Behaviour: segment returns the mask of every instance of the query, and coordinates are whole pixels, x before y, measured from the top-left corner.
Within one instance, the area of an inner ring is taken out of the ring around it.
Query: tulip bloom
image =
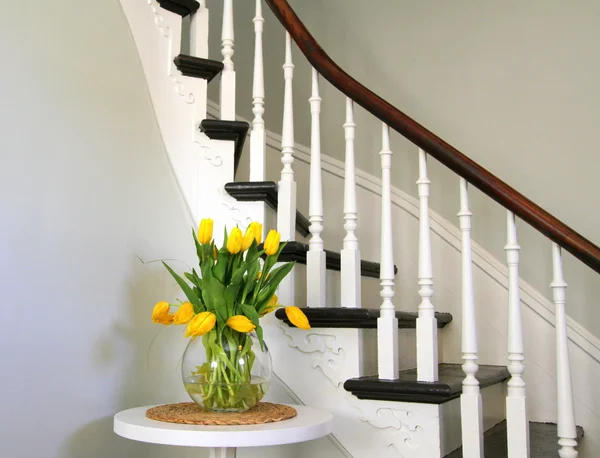
[[[194,316],[194,310],[193,305],[189,302],[184,302],[179,308],[177,312],[174,317],[174,325],[187,324]]]
[[[228,238],[227,243],[227,247],[228,251],[232,254],[237,254],[241,251],[242,247],[242,233],[240,229],[236,227],[231,232]]]
[[[216,315],[210,312],[206,311],[199,314],[194,317],[189,323],[186,329],[184,336],[187,337],[192,336],[194,337],[201,336],[211,331],[214,327],[216,323]]]
[[[157,303],[154,308],[152,314],[152,321],[158,324],[169,325],[173,323],[174,318],[174,314],[169,313],[170,309],[170,304],[164,301],[160,301],[162,302]]]
[[[255,240],[256,240],[257,244],[260,244],[262,241],[262,235],[263,225],[257,222],[252,222],[249,227],[249,229],[253,232]]]
[[[239,332],[244,333],[252,332],[256,327],[246,316],[242,315],[237,315],[229,318],[226,323],[232,329]]]
[[[246,232],[242,240],[241,251],[245,251],[249,249],[255,239],[254,233],[252,229],[249,227],[246,231]]]
[[[268,257],[276,254],[279,250],[281,234],[275,230],[271,230],[267,236],[264,245],[264,250]]]
[[[213,232],[213,219],[203,219],[200,223],[198,233],[198,239],[199,243],[204,244],[208,244],[212,240]]]
[[[289,306],[285,308],[285,312],[287,317],[292,324],[301,329],[306,330],[311,329],[308,319],[301,309],[295,306]]]

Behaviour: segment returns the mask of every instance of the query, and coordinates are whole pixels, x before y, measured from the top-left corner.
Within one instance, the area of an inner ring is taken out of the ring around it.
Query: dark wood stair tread
[[[233,182],[225,184],[225,189],[227,193],[239,201],[260,202],[265,202],[268,206],[277,211],[278,205],[278,184],[272,181],[262,181],[260,182]],[[307,237],[310,233],[309,228],[310,224],[307,218],[300,212],[296,211],[296,229],[303,237]]]
[[[401,371],[397,380],[382,380],[375,376],[362,377],[348,380],[344,383],[344,388],[349,391],[360,399],[395,401],[436,404],[444,403],[460,396],[462,392],[462,383],[465,376],[460,364],[439,364],[439,382],[418,382],[416,369]],[[477,375],[481,389],[502,382],[509,378],[509,373],[505,366],[480,365]]]
[[[380,313],[379,309],[333,307],[317,308],[309,308],[302,308],[313,328],[344,328],[367,329],[377,329],[377,323]],[[409,312],[397,311],[396,314],[399,329],[415,329],[416,325],[417,313]],[[452,321],[452,315],[448,313],[436,313],[436,317],[438,321],[438,328],[442,328]],[[280,309],[276,311],[276,317],[290,326],[294,326],[288,320],[284,309]]]
[[[213,140],[226,140],[235,142],[234,157],[234,175],[237,171],[247,134],[249,129],[249,125],[247,122],[239,121],[218,120],[210,119],[204,119],[200,125],[200,130]]]
[[[530,458],[558,458],[557,429],[557,425],[552,423],[544,423],[530,422]],[[485,458],[508,458],[506,436],[507,438],[507,425],[505,420],[484,433],[484,454]],[[462,448],[459,448],[444,458],[462,458]],[[578,441],[585,435],[582,427],[578,426],[577,429]]]
[[[294,261],[301,264],[306,264],[307,260],[307,253],[309,249],[309,245],[301,242],[292,241],[287,243],[287,244],[280,254],[279,259],[282,262],[290,262]],[[369,278],[379,278],[380,272],[380,264],[375,262],[361,260],[361,276]],[[324,250],[326,255],[326,269],[330,270],[341,271],[341,255],[340,253],[327,250]],[[394,265],[394,273],[397,274],[397,267]]]
[[[174,13],[178,14],[183,17],[196,12],[200,7],[199,1],[191,0],[157,0],[161,7],[165,9]]]
[[[224,69],[224,65],[222,62],[213,60],[196,57],[183,54],[179,54],[174,60],[174,63],[178,69],[184,76],[195,77],[205,79],[209,82]]]

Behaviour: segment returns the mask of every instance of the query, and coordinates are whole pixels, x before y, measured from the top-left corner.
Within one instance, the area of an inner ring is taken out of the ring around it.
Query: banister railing
[[[399,133],[466,180],[481,191],[549,238],[595,271],[600,273],[600,248],[551,214],[511,187],[506,183],[472,160],[354,79],[338,66],[319,45],[290,6],[286,0],[265,0],[275,15],[288,32],[312,66],[335,87],[387,125]]]
[[[310,248],[307,255],[306,298],[308,307],[329,306],[326,287],[324,226],[337,223],[325,214],[321,157],[321,109],[326,105],[319,92],[320,76],[346,95],[346,115],[344,124],[345,156],[343,223],[345,234],[341,256],[341,306],[361,307],[360,249],[357,235],[359,212],[356,184],[354,104],[359,104],[381,121],[382,134],[381,163],[381,225],[380,316],[377,327],[378,375],[379,379],[392,380],[399,378],[398,324],[395,303],[394,242],[395,238],[391,196],[392,150],[389,129],[393,129],[419,147],[419,169],[416,183],[419,199],[418,319],[416,325],[417,377],[420,382],[436,382],[438,378],[437,320],[435,315],[433,253],[429,220],[429,195],[431,185],[427,170],[427,158],[432,156],[460,176],[460,209],[458,214],[462,245],[461,252],[462,281],[461,334],[464,377],[460,402],[463,456],[467,458],[483,458],[483,399],[478,377],[479,365],[477,330],[478,310],[474,287],[474,275],[470,225],[478,220],[469,207],[468,186],[474,186],[507,209],[507,242],[505,246],[508,276],[507,343],[507,365],[510,376],[506,397],[507,449],[509,458],[526,458],[530,455],[525,372],[525,328],[522,322],[516,216],[552,240],[554,278],[551,284],[556,313],[557,400],[558,452],[561,458],[577,458],[577,435],[571,377],[566,319],[566,284],[563,277],[561,247],[600,274],[600,248],[355,80],[340,68],[321,48],[285,0],[265,0],[285,29],[285,59],[283,63],[284,92],[281,155],[282,170],[278,188],[278,228],[284,239],[295,240],[297,186],[294,168],[294,125],[296,117],[293,86],[295,79],[292,49],[294,41],[312,66],[310,107],[311,141],[310,175],[308,187],[302,186],[301,191],[309,190]],[[254,34],[255,41],[252,104],[255,117],[252,125],[250,173],[251,180],[264,180],[266,161],[264,107],[265,103],[262,0],[255,0]],[[224,0],[222,44],[224,71],[221,80],[222,118],[232,120],[235,113],[235,73],[232,59],[234,44],[232,0]],[[295,284],[292,275],[279,286],[279,300],[285,304],[295,303]]]

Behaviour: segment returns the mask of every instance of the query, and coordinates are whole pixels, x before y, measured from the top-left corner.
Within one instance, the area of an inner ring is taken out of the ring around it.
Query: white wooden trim
[[[344,227],[346,234],[343,240],[343,248],[341,252],[341,303],[343,307],[361,308],[361,290],[361,258],[359,242],[356,232],[358,225],[358,210],[355,167],[355,139],[356,125],[354,119],[354,103],[350,98],[346,98],[346,119],[343,126],[345,135],[344,205],[343,210],[344,216]]]
[[[520,246],[518,244],[516,222],[515,215],[507,210],[507,241],[505,248],[509,276],[508,289],[508,326],[507,333],[508,339],[507,344],[508,362],[507,367],[511,376],[508,385],[508,391],[506,401],[507,440],[508,456],[528,458],[530,454],[529,439],[529,425],[527,413],[526,383],[523,376],[525,370],[524,359],[524,345],[518,270]]]
[[[461,396],[461,421],[463,452],[463,458],[483,458],[483,425],[482,402],[479,383],[476,377],[479,367],[477,363],[478,353],[475,306],[474,300],[471,233],[471,226],[472,214],[469,207],[468,190],[468,182],[460,177],[460,210],[458,214],[460,229],[462,233],[462,250],[461,254],[462,270],[462,325],[461,334],[463,359],[464,363],[462,367],[465,375],[462,385],[463,389]]]
[[[553,265],[553,279],[550,286],[552,290],[554,302],[556,307],[556,335],[557,387],[557,421],[559,453],[560,458],[577,458],[577,436],[570,364],[565,317],[567,283],[564,279],[563,273],[561,249],[557,244],[552,243]]]
[[[382,301],[380,308],[380,316],[377,320],[378,360],[378,375],[380,379],[395,380],[399,375],[398,336],[398,321],[395,315],[395,305],[393,304],[395,280],[393,254],[393,235],[391,189],[391,179],[392,153],[390,146],[390,127],[382,123],[382,149],[380,153],[382,174],[381,217],[381,232],[380,269],[381,289],[380,294]]]
[[[254,118],[252,122],[252,129],[250,137],[250,181],[264,181],[266,172],[266,155],[265,132],[265,124],[264,120],[265,106],[264,64],[263,57],[263,40],[264,18],[262,12],[262,0],[256,0],[254,23],[255,39],[253,80],[253,110]]]
[[[504,263],[499,260],[478,244],[472,242],[473,264],[481,269],[500,286],[507,289],[508,279],[508,270]],[[555,316],[553,303],[527,282],[521,279],[519,283],[521,292],[521,302],[546,322],[554,327]],[[595,336],[573,319],[567,316],[568,339],[597,362],[600,363],[600,339]],[[434,211],[430,209],[430,229],[458,252],[461,250],[461,237],[459,228],[454,224]],[[419,217],[419,200],[396,187],[392,186],[392,204],[410,214],[417,220]],[[370,192],[377,196],[381,196],[381,180],[375,176],[356,168],[357,187]],[[323,154],[321,158],[323,170],[342,179],[344,175],[344,163],[330,156]],[[310,164],[310,150],[302,145],[296,143],[294,153],[295,159],[306,164]],[[276,150],[280,150],[281,136],[267,129],[267,145]],[[209,100],[208,105],[209,113],[213,116],[219,112],[218,104]],[[238,120],[247,120],[240,116]]]
[[[319,91],[319,73],[312,68],[312,94],[309,99],[311,116],[311,153],[309,195],[309,219],[310,225],[309,229],[311,234],[307,256],[307,307],[326,307],[326,256],[324,250],[324,243],[321,235],[324,229],[323,196],[321,160],[321,142],[320,125],[321,99]]]
[[[424,150],[419,149],[419,177],[416,183],[417,185],[420,204],[419,233],[418,293],[421,299],[418,309],[418,317],[416,321],[417,351],[417,377],[419,381],[428,382],[438,381],[438,337],[437,320],[435,316],[435,309],[431,299],[434,293],[433,268],[429,216],[429,204],[430,182],[427,171],[427,155]]]
[[[236,76],[233,59],[234,51],[234,23],[233,0],[224,0],[221,42],[221,51],[223,58],[224,67],[220,77],[220,97],[221,113],[220,118],[223,120],[234,120],[236,112]]]

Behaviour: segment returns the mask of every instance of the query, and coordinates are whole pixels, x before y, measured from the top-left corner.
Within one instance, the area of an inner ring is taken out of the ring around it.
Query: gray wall
[[[150,322],[150,313],[155,302],[181,296],[161,264],[140,262],[168,258],[178,270],[194,261],[194,248],[190,241],[191,220],[176,187],[156,122],[137,52],[118,0],[95,2],[60,0],[53,2],[25,1],[4,3],[0,17],[0,212],[0,290],[2,294],[2,330],[0,334],[0,456],[19,458],[206,458],[207,451],[142,444],[117,437],[112,431],[112,417],[117,411],[135,406],[188,400],[180,379],[179,362],[186,344],[181,328],[163,328]],[[340,456],[327,438],[304,445],[241,450],[239,456],[272,458],[284,455],[295,458],[311,455]],[[269,394],[272,399],[290,402],[282,386],[275,385]]]
[[[374,3],[355,0],[293,0],[289,2],[329,55],[354,77],[597,244],[600,243],[600,214],[597,210],[598,182],[597,178],[598,158],[595,123],[600,117],[600,67],[598,33],[600,3],[582,0],[568,4],[557,0],[518,2],[460,0],[453,2],[380,0]],[[600,337],[599,281],[597,275],[567,254],[565,261],[569,315]],[[270,11],[266,11],[266,128],[281,133],[283,31]],[[237,2],[236,7],[236,61],[238,76],[238,113],[251,120],[252,19],[254,2]],[[522,277],[550,298],[551,265],[549,241],[527,226],[519,224]],[[475,190],[472,194],[474,240],[504,261],[505,214],[502,208]],[[327,83],[323,83],[322,131],[323,152],[343,160],[344,98]],[[359,109],[357,113],[357,166],[379,177],[380,126],[370,115]],[[454,222],[458,208],[458,178],[434,161],[430,161],[432,187],[431,208]],[[295,84],[296,141],[309,145],[309,110],[310,72],[304,58],[295,52],[296,73]],[[398,136],[394,138],[393,184],[416,196],[417,150]],[[211,21],[211,56],[219,56],[220,20]],[[220,18],[219,2],[208,2],[212,14]]]
[[[182,397],[177,364],[183,342],[177,332],[163,332],[151,343],[159,329],[148,318],[154,302],[162,298],[174,299],[175,291],[159,264],[141,264],[140,259],[172,258],[190,261],[189,230],[191,224],[174,182],[149,100],[134,44],[118,1],[86,2],[71,0],[44,2],[30,0],[4,3],[0,17],[0,53],[3,71],[0,75],[0,206],[3,214],[0,229],[0,288],[3,300],[3,327],[0,338],[2,360],[0,384],[0,457],[53,458],[157,457],[169,456],[165,447],[153,447],[120,439],[112,433],[112,414],[124,408]]]

